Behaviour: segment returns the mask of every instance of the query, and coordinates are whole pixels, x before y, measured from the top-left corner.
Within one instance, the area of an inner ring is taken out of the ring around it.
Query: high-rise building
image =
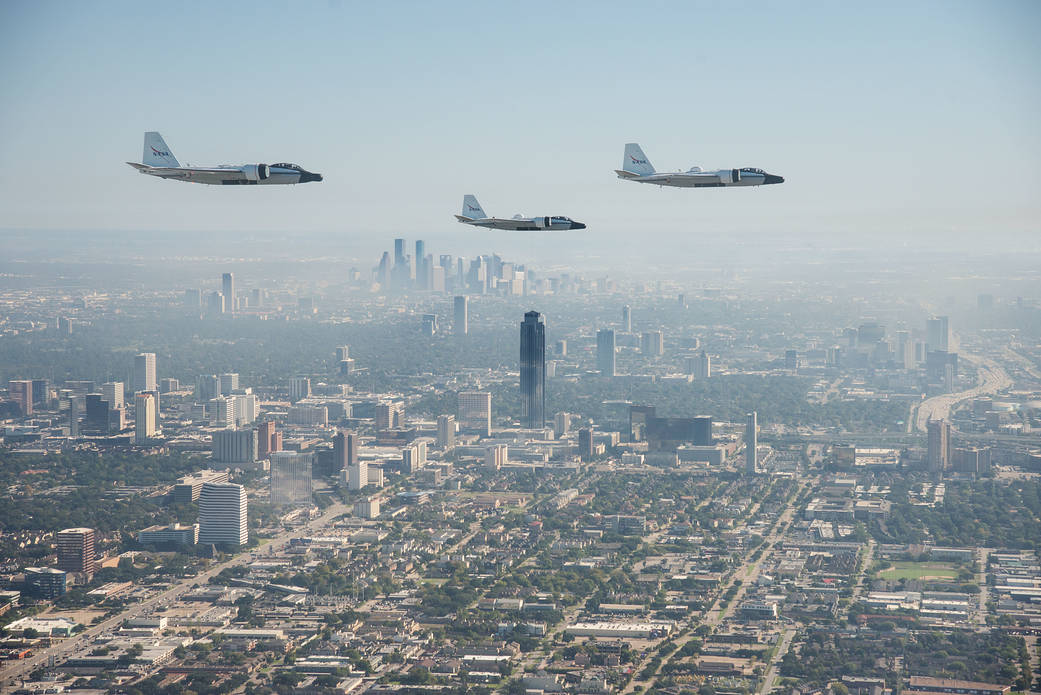
[[[703,349],[698,355],[687,358],[688,366],[688,373],[692,374],[697,379],[707,379],[711,377],[711,358]]]
[[[615,331],[608,329],[602,329],[597,332],[596,340],[597,342],[597,367],[601,375],[611,377],[616,376],[616,350]]]
[[[157,367],[156,357],[155,353],[141,353],[135,356],[134,365],[134,390],[139,391],[158,392]]]
[[[545,325],[539,313],[535,311],[527,311],[520,327],[520,381],[521,403],[521,426],[532,429],[545,427]]]
[[[281,446],[275,447],[275,441],[276,433],[275,422],[270,420],[261,423],[257,428],[258,438],[258,459],[263,460],[268,458],[272,452],[280,450]]]
[[[661,330],[644,332],[641,337],[641,352],[645,355],[653,357],[659,357],[664,354],[663,343],[663,332]]]
[[[71,528],[57,532],[57,543],[58,569],[68,572],[83,573],[91,575],[97,570],[95,547],[95,531],[91,528]]]
[[[156,399],[153,393],[138,393],[135,397],[135,441],[140,444],[158,435]]]
[[[567,412],[562,411],[557,413],[556,414],[554,420],[554,437],[559,439],[570,431],[571,421],[571,415]]]
[[[196,380],[195,397],[197,401],[207,402],[217,397],[220,393],[220,380],[218,376],[214,375],[200,375]]]
[[[207,295],[207,308],[209,313],[214,315],[225,313],[226,301],[224,295],[220,292],[212,292]]]
[[[27,416],[33,414],[33,385],[31,380],[9,380],[8,391],[10,399],[16,403],[19,407],[21,414]]]
[[[102,385],[102,399],[107,402],[109,409],[125,408],[124,386],[123,382],[107,382]]]
[[[784,352],[784,368],[787,370],[797,370],[799,367],[799,359],[797,350],[789,349]]]
[[[67,573],[61,570],[47,567],[26,567],[24,571],[26,590],[27,594],[36,598],[55,599],[65,594],[67,590]]]
[[[336,359],[337,363],[339,363],[350,359],[350,349],[348,345],[344,345],[336,347],[335,352]]]
[[[283,451],[271,454],[270,459],[270,500],[273,505],[284,506],[310,506],[312,498],[312,457],[310,453]]]
[[[362,489],[369,484],[368,466],[366,461],[360,460],[347,467],[347,475],[348,489],[351,491],[357,491]]]
[[[939,316],[939,317],[931,318],[927,320],[926,343],[927,351],[935,351],[950,352],[951,334],[948,316]]]
[[[456,424],[455,417],[451,415],[440,415],[437,420],[437,446],[445,451],[454,448],[455,444]]]
[[[593,430],[589,428],[584,428],[579,430],[578,444],[580,457],[584,460],[590,460],[593,456]]]
[[[425,444],[416,443],[402,448],[401,457],[401,468],[406,473],[413,473],[424,467],[426,460],[426,448]]]
[[[376,497],[369,497],[357,501],[353,506],[353,514],[357,517],[371,520],[379,518],[381,503],[380,498]]]
[[[417,289],[427,289],[428,274],[427,271],[427,256],[425,252],[425,242],[422,240],[416,240],[415,245],[415,282]]]
[[[80,418],[83,413],[85,407],[84,402],[84,396],[80,395],[70,395],[69,400],[69,436],[74,438],[79,436],[80,432]]]
[[[109,431],[110,427],[110,411],[107,403],[101,394],[88,394],[85,398],[85,410],[84,427],[87,431],[95,433],[105,433]]]
[[[447,288],[446,271],[444,267],[437,265],[433,265],[432,256],[427,256],[426,266],[429,276],[429,288],[436,293],[442,294],[446,292]]]
[[[489,436],[491,431],[491,394],[487,392],[460,392],[458,396],[458,419],[460,427],[466,430],[476,431],[483,436]]]
[[[296,425],[311,426],[328,426],[328,410],[326,406],[296,405],[287,409],[287,423]]]
[[[233,399],[220,395],[209,402],[210,409],[209,410],[211,424],[218,427],[234,427],[237,419],[236,408],[237,402]]]
[[[375,410],[375,425],[378,430],[384,430],[402,427],[404,423],[404,404],[398,400],[393,402],[385,402],[377,404]]]
[[[454,299],[454,321],[453,328],[456,335],[468,335],[468,301],[470,299],[466,296],[456,296]]]
[[[252,429],[227,429],[213,432],[212,441],[212,459],[219,462],[232,463],[253,463],[258,459],[259,441],[257,431]]]
[[[295,377],[289,379],[289,401],[294,402],[311,396],[311,387],[310,378],[306,377]]]
[[[691,418],[692,424],[693,444],[696,446],[709,446],[714,443],[713,432],[713,424],[711,416],[696,416]]]
[[[333,438],[333,473],[338,474],[357,462],[358,458],[357,443],[356,435],[350,432],[340,431]]]
[[[951,451],[950,424],[944,420],[929,420],[927,424],[927,469],[931,474],[940,475],[949,468]]]
[[[226,396],[230,395],[235,391],[239,389],[239,373],[224,373],[219,376],[219,385],[220,393]]]
[[[914,341],[910,332],[905,330],[903,331],[897,331],[895,335],[895,344],[896,361],[898,365],[904,369],[913,369],[915,366]]]
[[[198,500],[199,506],[199,543],[235,546],[245,545],[248,541],[248,506],[245,488],[239,484],[206,482],[202,486]]]
[[[629,305],[624,305],[622,309],[622,331],[625,333],[631,333],[632,329],[631,308]]]
[[[508,446],[505,444],[496,444],[486,448],[485,463],[486,468],[493,470],[500,470],[508,461]]]
[[[39,406],[46,407],[50,397],[50,383],[48,379],[32,379],[32,399],[34,407]]]
[[[239,427],[246,425],[252,424],[260,414],[259,401],[258,397],[252,393],[240,393],[229,396],[228,399],[234,403],[234,409],[235,415],[234,426]]]
[[[229,272],[222,274],[222,292],[225,304],[224,309],[226,313],[234,313],[236,309],[236,299],[234,277],[233,273]]]
[[[394,238],[394,265],[397,266],[404,264],[406,259],[405,252],[405,248],[406,240],[403,238]]]
[[[746,447],[745,458],[745,472],[748,474],[755,474],[757,469],[757,448],[758,444],[757,431],[757,412],[753,411],[746,415],[745,432],[745,443]]]

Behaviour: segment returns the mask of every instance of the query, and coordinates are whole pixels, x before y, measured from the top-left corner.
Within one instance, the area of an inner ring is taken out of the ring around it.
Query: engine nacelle
[[[242,170],[245,176],[248,181],[262,181],[268,179],[270,176],[270,169],[268,164],[257,164],[255,165],[247,165],[243,166]]]

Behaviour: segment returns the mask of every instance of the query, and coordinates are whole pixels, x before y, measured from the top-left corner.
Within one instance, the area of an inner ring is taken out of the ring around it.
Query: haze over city
[[[794,3],[355,3],[72,3],[15,1],[0,4],[0,620],[0,692],[21,695],[1016,695],[1041,692],[1041,144],[1035,118],[1041,106],[1038,2]]]

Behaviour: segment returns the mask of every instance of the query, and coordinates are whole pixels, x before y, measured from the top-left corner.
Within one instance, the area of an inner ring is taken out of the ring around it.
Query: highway
[[[979,380],[975,387],[956,393],[939,395],[928,399],[919,404],[915,418],[915,426],[918,431],[927,432],[927,423],[931,420],[948,419],[953,407],[962,402],[985,395],[999,392],[1012,386],[1012,380],[1003,368],[992,359],[962,353],[960,358],[977,366]]]
[[[239,554],[200,573],[196,576],[183,579],[155,596],[127,607],[121,612],[72,637],[57,642],[51,646],[34,652],[32,656],[22,661],[10,662],[0,673],[0,690],[5,692],[14,688],[19,681],[23,680],[34,670],[47,663],[53,658],[55,663],[59,663],[71,653],[82,649],[92,640],[102,634],[116,629],[126,620],[149,614],[158,605],[171,602],[186,592],[193,584],[204,584],[225,569],[245,564],[251,560],[256,549],[244,550]],[[302,526],[283,531],[275,536],[262,548],[265,552],[285,545],[291,537],[304,535],[328,524],[332,519],[349,511],[350,507],[339,502],[329,507],[317,518]]]

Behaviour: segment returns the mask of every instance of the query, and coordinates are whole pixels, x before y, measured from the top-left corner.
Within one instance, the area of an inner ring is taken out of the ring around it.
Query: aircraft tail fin
[[[464,196],[461,216],[471,219],[483,219],[488,217],[474,195],[470,194]]]
[[[639,144],[635,143],[629,143],[625,145],[624,151],[622,171],[628,172],[637,176],[642,176],[654,174],[655,170],[642,150]]]
[[[180,166],[177,160],[173,155],[160,134],[154,131],[144,133],[144,143],[142,161],[143,164],[155,167],[168,167],[179,168]]]

